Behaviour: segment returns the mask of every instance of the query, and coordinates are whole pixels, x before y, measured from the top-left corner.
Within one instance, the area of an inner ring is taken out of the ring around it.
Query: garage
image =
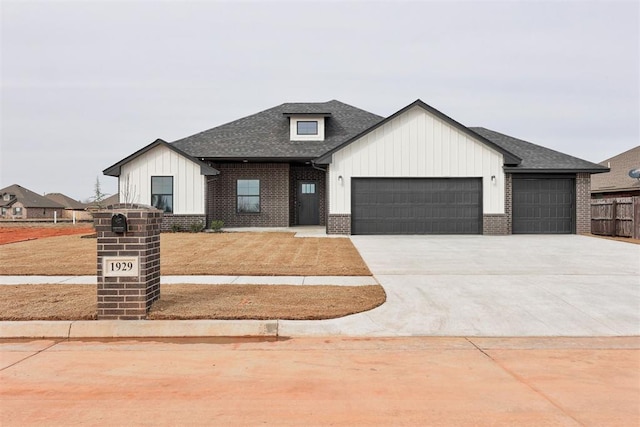
[[[481,178],[352,178],[352,234],[482,234],[482,182]]]
[[[518,176],[514,174],[513,178],[512,229],[513,234],[570,234],[575,232],[575,177],[544,177]]]

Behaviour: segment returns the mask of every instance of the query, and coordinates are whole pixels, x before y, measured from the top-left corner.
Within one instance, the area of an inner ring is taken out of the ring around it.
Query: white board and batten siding
[[[124,195],[126,191],[127,175],[129,179],[129,193],[134,196],[132,202],[151,205],[151,176],[173,176],[173,182],[174,214],[205,214],[206,177],[201,174],[201,169],[199,165],[170,149],[162,146],[157,146],[122,166],[121,174],[119,178],[120,194],[120,200],[124,201]]]
[[[483,214],[504,214],[505,194],[505,178],[503,170],[503,158],[501,154],[419,107],[414,107],[397,117],[333,154],[329,178],[330,214],[351,214],[351,178],[369,177],[426,178],[467,177],[482,178],[483,186]],[[492,175],[496,177],[495,182],[491,180]]]

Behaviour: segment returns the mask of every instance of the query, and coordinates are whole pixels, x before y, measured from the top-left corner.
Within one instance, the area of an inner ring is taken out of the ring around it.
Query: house
[[[119,193],[116,193],[103,199],[99,202],[91,201],[86,204],[86,209],[91,212],[99,210],[106,208],[110,206],[119,204]]]
[[[633,170],[640,170],[640,145],[602,162],[599,164],[611,169],[605,173],[599,174],[592,177],[591,186],[591,194],[592,198],[610,198],[621,197],[640,196],[640,179],[630,177],[629,172]]]
[[[328,234],[500,234],[523,233],[588,233],[590,229],[590,174],[607,172],[605,167],[484,128],[469,128],[419,100],[385,118],[337,101],[319,103],[286,103],[170,143],[159,139],[106,169],[104,174],[119,178],[120,200],[156,206],[165,212],[164,229],[194,221],[222,220],[227,227],[282,227],[300,225],[324,225]]]
[[[61,193],[47,193],[44,197],[64,207],[62,217],[68,219],[73,219],[81,221],[89,220],[93,219],[92,215],[87,211],[87,205]]]
[[[48,219],[61,218],[64,210],[64,206],[23,187],[19,185],[16,184],[0,189],[0,218],[5,219]]]

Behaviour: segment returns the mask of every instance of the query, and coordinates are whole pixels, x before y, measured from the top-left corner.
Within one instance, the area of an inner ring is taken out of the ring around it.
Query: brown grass
[[[372,275],[350,240],[345,238],[295,238],[293,233],[265,232],[261,233],[166,233],[161,235],[161,271],[163,275],[309,275],[349,276]],[[94,275],[96,271],[96,239],[85,239],[78,236],[61,236],[0,245],[0,275]]]
[[[331,286],[325,285],[311,286],[271,285],[162,285],[161,290],[161,299],[154,304],[149,315],[150,319],[288,319],[294,320],[335,318],[372,309],[382,304],[387,298],[381,286]],[[0,286],[0,320],[88,320],[96,318],[96,287],[89,285],[52,285],[10,285]]]

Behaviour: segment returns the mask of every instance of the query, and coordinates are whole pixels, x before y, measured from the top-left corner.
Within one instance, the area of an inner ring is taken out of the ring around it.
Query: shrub
[[[221,220],[212,220],[209,228],[215,232],[221,232],[222,227],[224,226],[224,222]]]
[[[171,231],[175,233],[177,232],[181,232],[182,231],[182,227],[178,224],[173,224],[171,227]]]
[[[197,221],[199,222],[195,222],[190,225],[191,232],[195,233],[202,232],[204,228],[204,224],[203,221]]]

